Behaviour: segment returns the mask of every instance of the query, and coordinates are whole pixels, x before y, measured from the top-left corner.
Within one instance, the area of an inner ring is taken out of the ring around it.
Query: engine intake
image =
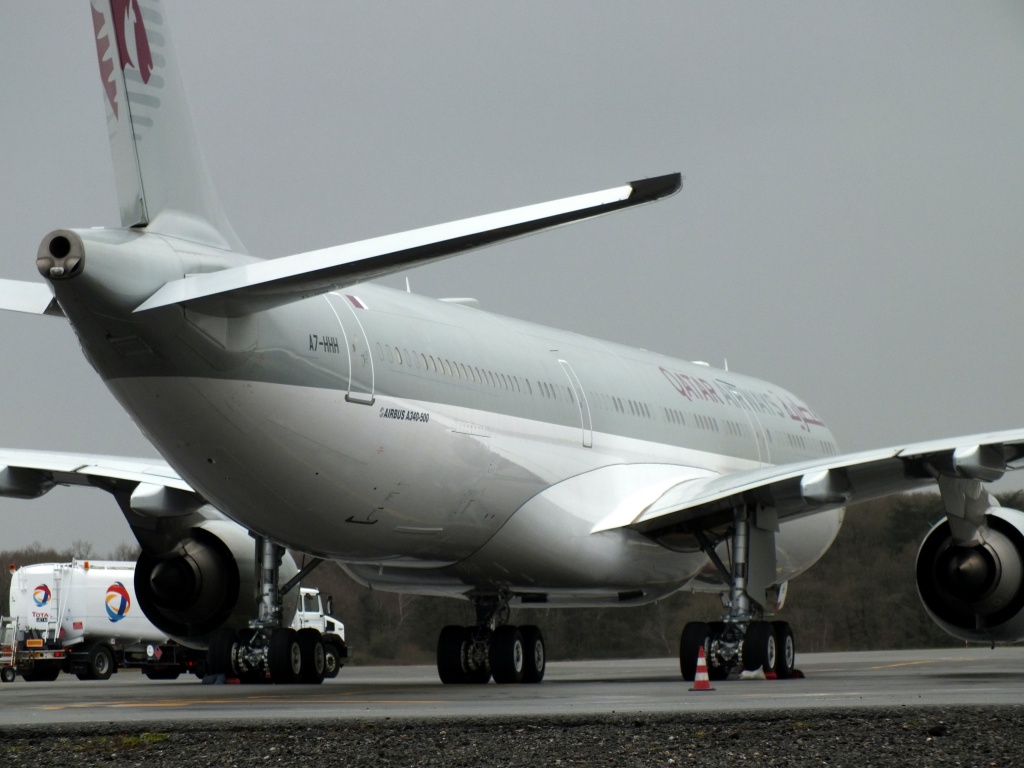
[[[1012,642],[1024,638],[1024,512],[995,506],[986,513],[987,530],[983,530],[984,542],[975,546],[960,546],[953,541],[948,521],[944,520],[930,530],[919,549],[916,565],[916,575],[919,594],[926,610],[933,620],[948,633],[962,640]]]
[[[258,584],[254,541],[242,527],[225,520],[208,520],[188,529],[173,550],[161,553],[144,551],[137,561],[135,572],[136,595],[141,608],[151,622],[174,639],[188,646],[204,648],[214,631],[221,628],[242,629],[258,614]],[[293,559],[286,552],[279,571],[283,582],[298,572]],[[291,594],[286,597],[283,607],[286,617],[294,613],[296,597]]]

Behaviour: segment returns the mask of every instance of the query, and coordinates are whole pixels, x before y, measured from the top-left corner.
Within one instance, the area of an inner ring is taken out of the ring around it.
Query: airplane
[[[742,669],[792,675],[797,645],[790,625],[771,619],[785,600],[788,582],[813,565],[834,541],[849,503],[937,485],[948,516],[925,536],[915,574],[925,610],[945,631],[966,641],[1005,642],[1024,639],[1024,512],[1000,507],[985,485],[1024,465],[1024,429],[842,454],[824,421],[796,394],[755,378],[485,312],[469,300],[436,300],[367,282],[486,246],[670,197],[682,187],[679,173],[644,179],[595,192],[269,260],[248,254],[213,192],[191,121],[163,4],[157,0],[91,0],[91,12],[121,215],[120,228],[55,229],[43,237],[35,258],[43,283],[0,280],[0,308],[67,319],[89,363],[165,460],[5,449],[0,452],[0,495],[35,499],[60,484],[100,488],[113,496],[141,546],[135,589],[149,620],[183,643],[207,648],[210,673],[287,683],[323,680],[323,643],[313,634],[298,635],[283,624],[284,602],[297,581],[324,561],[335,561],[358,583],[376,589],[466,600],[473,618],[440,631],[437,670],[444,684],[540,683],[548,653],[539,626],[511,623],[511,611],[553,606],[640,605],[686,589],[721,593],[725,611],[712,621],[690,621],[680,633],[680,676],[692,681],[702,651],[712,680]],[[312,558],[301,570],[288,560],[286,548]]]

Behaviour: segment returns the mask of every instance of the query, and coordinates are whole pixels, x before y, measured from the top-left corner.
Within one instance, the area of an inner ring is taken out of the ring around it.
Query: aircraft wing
[[[885,449],[829,457],[825,459],[692,479],[677,483],[663,492],[656,500],[641,509],[620,508],[597,524],[592,532],[629,527],[653,538],[676,531],[711,527],[731,520],[732,509],[739,503],[757,505],[776,510],[780,521],[934,484],[940,475],[987,481],[997,480],[1007,471],[1024,468],[1024,429],[1020,429],[908,445]]]
[[[0,309],[39,315],[64,316],[47,284],[4,279],[0,279]]]
[[[323,293],[458,254],[658,199],[674,194],[681,188],[681,176],[677,173],[634,182],[611,189],[452,222],[214,272],[193,275],[167,283],[134,311],[139,312],[176,304],[210,315],[226,317],[239,316]]]
[[[0,449],[0,496],[28,499],[39,497],[58,485],[95,487],[113,492],[119,491],[131,494],[130,506],[137,512],[154,516],[178,516],[194,512],[206,503],[167,463],[159,459],[130,458],[100,455],[22,450]]]

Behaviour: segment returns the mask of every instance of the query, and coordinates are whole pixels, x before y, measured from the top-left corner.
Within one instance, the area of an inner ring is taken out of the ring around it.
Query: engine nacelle
[[[946,632],[965,641],[984,642],[1012,642],[1024,639],[1024,513],[1014,509],[993,507],[986,513],[987,529],[983,531],[985,542],[973,547],[958,546],[953,542],[948,521],[944,520],[932,528],[926,536],[917,555],[916,572],[918,591],[927,613]]]
[[[241,628],[258,615],[259,593],[254,540],[239,525],[223,520],[209,520],[192,527],[171,551],[159,554],[144,551],[137,561],[135,572],[135,588],[140,607],[154,625],[179,642],[192,647],[205,648],[212,633],[222,627]],[[286,552],[280,570],[282,582],[298,572],[293,559]],[[295,594],[284,605],[286,623],[295,610]]]

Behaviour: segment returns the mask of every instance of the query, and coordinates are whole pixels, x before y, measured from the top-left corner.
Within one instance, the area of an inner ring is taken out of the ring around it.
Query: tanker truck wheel
[[[89,679],[100,680],[107,680],[114,673],[115,665],[113,655],[109,648],[102,644],[98,644],[90,650],[87,663],[87,668]]]
[[[15,669],[12,667],[4,667],[0,672],[0,681],[5,683],[9,683],[14,682],[16,675]]]

